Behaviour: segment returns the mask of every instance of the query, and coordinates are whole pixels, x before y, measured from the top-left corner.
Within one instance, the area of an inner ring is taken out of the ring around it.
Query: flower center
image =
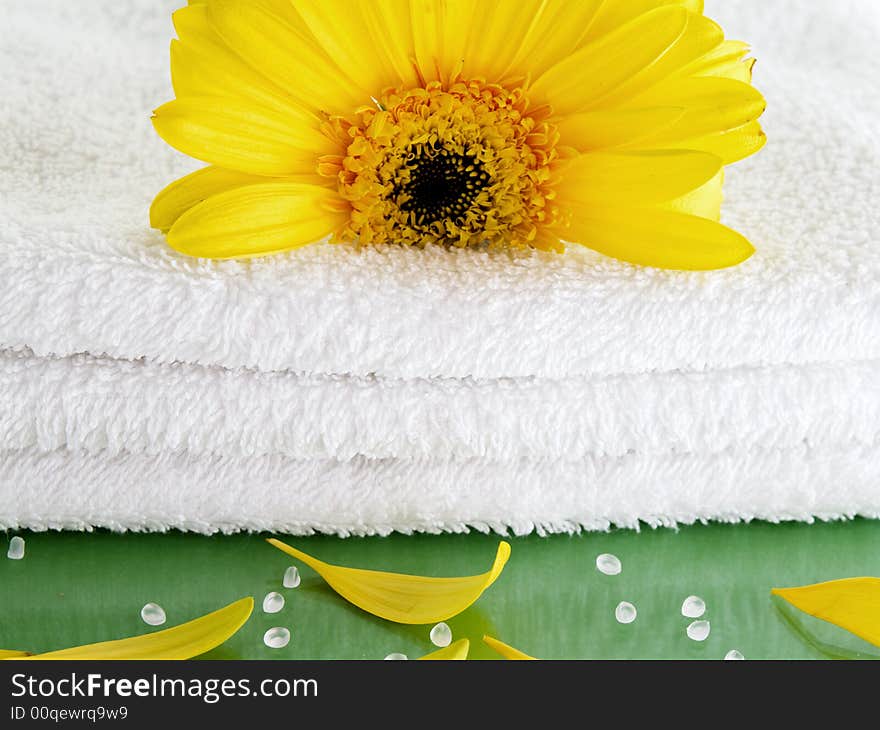
[[[352,116],[331,118],[327,131],[339,142],[342,155],[321,157],[317,172],[335,181],[340,194],[351,207],[350,224],[338,237],[366,244],[393,243],[422,246],[432,243],[460,246],[557,247],[558,243],[547,230],[563,218],[554,202],[557,171],[563,150],[557,148],[559,136],[555,126],[548,121],[549,109],[531,109],[525,92],[475,80],[458,80],[445,85],[435,81],[419,88],[389,90],[371,106],[360,109]]]
[[[429,230],[433,224],[449,221],[453,226],[463,226],[466,222],[468,212],[472,210],[480,193],[489,184],[489,177],[480,161],[472,155],[456,153],[435,145],[419,145],[411,152],[412,160],[407,162],[407,179],[396,184],[392,191],[392,196],[401,211],[411,214],[409,223],[418,229]]]

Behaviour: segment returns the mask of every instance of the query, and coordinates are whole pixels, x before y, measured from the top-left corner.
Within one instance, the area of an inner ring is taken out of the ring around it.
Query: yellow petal
[[[698,75],[703,76],[712,76],[716,77],[727,78],[745,83],[752,83],[753,71],[757,59],[751,58],[752,59],[739,60],[716,64],[706,71]]]
[[[589,41],[602,36],[616,29],[640,15],[660,7],[668,5],[678,5],[689,11],[699,14],[703,12],[703,0],[614,0],[610,2],[606,0],[603,4],[600,11],[588,30],[584,40]]]
[[[720,221],[723,198],[724,169],[720,169],[716,176],[699,188],[671,201],[658,206],[663,209],[709,219],[716,222]]]
[[[335,232],[345,224],[349,213],[339,212],[337,195],[327,188],[300,183],[279,181],[246,186],[215,195],[194,207],[180,217],[168,233],[168,242],[171,247],[189,256],[209,258],[236,258],[271,254],[316,242]]]
[[[507,660],[535,660],[536,658],[531,656],[488,635],[483,635],[483,642]]]
[[[767,137],[761,127],[759,122],[755,121],[731,130],[705,136],[672,142],[670,146],[704,151],[715,155],[721,158],[725,165],[731,164],[754,154],[761,150],[767,142]]]
[[[270,544],[310,566],[342,597],[367,612],[388,620],[405,624],[428,624],[446,620],[459,614],[476,601],[480,596],[499,576],[510,555],[510,545],[505,541],[500,542],[493,566],[488,572],[479,575],[456,578],[435,578],[350,568],[329,564],[319,560],[275,539],[268,539]]]
[[[294,7],[324,52],[340,66],[355,84],[376,96],[389,87],[396,87],[411,74],[401,76],[396,67],[395,59],[389,57],[385,50],[386,45],[384,29],[367,21],[374,17],[368,3],[351,1],[337,2],[330,0],[294,0]]]
[[[803,642],[829,659],[838,660],[859,660],[880,658],[880,652],[872,652],[865,646],[866,642],[858,637],[834,625],[803,613],[780,598],[774,597],[780,616]]]
[[[155,198],[150,209],[150,226],[163,231],[168,231],[181,215],[199,203],[215,194],[247,185],[266,181],[263,177],[227,170],[212,166],[199,170],[173,182],[162,190]]]
[[[220,645],[239,630],[249,617],[253,609],[253,598],[247,597],[218,610],[183,624],[164,630],[139,636],[87,645],[35,655],[26,658],[32,660],[184,660],[200,655]]]
[[[546,0],[528,32],[520,43],[519,49],[503,75],[537,78],[561,59],[566,57],[579,47],[579,43],[592,23],[604,0],[579,0],[573,3],[568,0]]]
[[[334,62],[315,40],[291,4],[289,13],[280,14],[280,10],[264,0],[214,0],[208,7],[210,24],[229,47],[249,64],[307,107],[329,114],[349,114],[355,109],[370,102],[370,95],[373,91],[360,89]]]
[[[652,108],[630,109],[598,110],[568,116],[560,120],[557,125],[560,136],[560,144],[573,147],[580,152],[610,148],[635,143],[656,134],[670,126],[680,118],[684,112],[683,108],[661,106]]]
[[[641,15],[617,30],[586,46],[551,68],[536,81],[530,92],[535,99],[549,103],[557,114],[562,116],[595,108],[607,97],[647,69],[672,47],[685,31],[688,21],[688,12],[677,6],[668,6]]]
[[[593,209],[582,206],[573,206],[573,215],[569,231],[563,237],[604,254],[633,264],[675,270],[713,270],[734,266],[748,259],[754,252],[752,245],[740,234],[720,224],[705,218],[658,209],[600,208]]]
[[[482,9],[475,0],[448,0],[441,2],[434,0],[410,0],[408,11],[412,43],[412,54],[422,79],[428,81],[449,79],[456,71],[460,71],[463,63],[467,60],[465,50],[470,33],[483,26],[478,16]]]
[[[452,643],[447,647],[438,650],[418,658],[421,660],[466,660],[468,656],[470,643],[468,639],[465,638]]]
[[[470,78],[485,78],[491,82],[500,82],[522,48],[525,41],[534,28],[540,15],[544,0],[517,0],[513,2],[486,2],[482,0],[470,0],[470,18],[462,18],[470,27],[465,26],[467,42],[461,53],[464,76]],[[578,20],[578,13],[572,13],[569,22]],[[454,60],[454,56],[447,56],[447,62]]]
[[[680,69],[675,75],[680,77],[697,76],[713,76],[726,75],[716,70],[732,63],[740,63],[744,65],[748,65],[744,59],[751,50],[749,45],[745,42],[733,40],[726,40],[709,52]]]
[[[601,152],[585,154],[573,160],[556,189],[559,201],[564,204],[571,203],[593,206],[602,204],[635,206],[668,202],[699,188],[716,176],[722,168],[722,161],[717,157],[703,152],[684,150],[661,150],[640,152]]]
[[[717,51],[725,43],[724,31],[716,22],[698,13],[689,12],[686,30],[666,55],[662,58],[661,63],[664,67],[664,73],[676,72]]]
[[[371,0],[361,4],[365,26],[374,38],[381,38],[382,42],[376,51],[386,57],[388,66],[394,70],[404,86],[411,88],[419,85],[420,81],[416,71],[414,52],[413,30],[410,18],[410,7],[409,0]]]
[[[0,660],[9,659],[16,659],[25,657],[30,656],[29,652],[18,651],[12,650],[0,650]]]
[[[306,110],[289,95],[248,64],[225,44],[209,24],[207,5],[189,5],[174,12],[173,18],[179,39],[171,42],[171,71],[173,88],[177,97],[196,96],[230,96],[250,99],[263,106],[303,116]]]
[[[828,582],[796,588],[780,589],[773,589],[772,594],[780,597],[807,614],[831,623],[848,631],[876,646],[880,646],[880,578],[862,577]]]
[[[724,38],[723,30],[713,21],[701,15],[688,13],[685,30],[666,52],[642,72],[636,75],[603,99],[601,103],[603,107],[611,107],[657,85],[676,73],[680,69],[688,65],[723,44]],[[661,103],[675,105],[675,102],[665,100]]]
[[[661,144],[719,133],[738,128],[759,118],[766,108],[766,101],[760,92],[751,85],[727,78],[697,77],[684,79],[675,79],[656,87],[633,102],[640,106],[666,105],[684,108],[684,113],[677,121],[643,141],[644,145]]]
[[[227,97],[187,97],[172,101],[155,110],[152,122],[158,134],[171,146],[195,158],[220,167],[258,175],[278,176],[315,173],[319,155],[339,153],[335,143],[315,128],[311,118],[260,106],[242,99]]]

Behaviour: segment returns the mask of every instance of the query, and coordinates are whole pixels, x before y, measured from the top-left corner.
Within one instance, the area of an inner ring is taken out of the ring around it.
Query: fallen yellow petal
[[[30,656],[29,652],[18,651],[12,650],[0,650],[0,660],[7,659],[16,659],[25,657]]]
[[[421,660],[466,660],[468,656],[470,644],[469,640],[465,638],[452,643],[447,647],[438,650],[418,658]]]
[[[880,578],[863,577],[839,580],[801,587],[784,589],[773,589],[772,594],[782,598],[803,612],[843,628],[876,646],[880,646]]]
[[[488,635],[483,635],[483,642],[506,659],[511,660],[536,660],[536,658],[526,654]]]
[[[449,578],[426,577],[343,567],[323,562],[276,539],[268,539],[269,543],[286,553],[300,560],[317,572],[341,596],[363,610],[387,620],[405,624],[428,624],[443,621],[459,614],[475,602],[480,596],[499,576],[510,555],[510,545],[505,541],[500,542],[493,566],[488,572],[473,576]]]
[[[16,658],[35,660],[183,660],[202,654],[220,645],[239,630],[249,617],[253,609],[253,598],[247,597],[218,610],[183,624],[164,630],[139,636],[87,645],[25,657]]]

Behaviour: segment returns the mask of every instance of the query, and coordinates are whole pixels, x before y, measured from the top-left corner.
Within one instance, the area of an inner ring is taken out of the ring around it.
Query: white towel
[[[0,77],[0,192],[0,527],[327,531],[341,534],[465,528],[564,530],[713,519],[798,519],[877,514],[880,509],[880,248],[878,244],[880,63],[872,50],[880,28],[880,8],[871,0],[709,2],[707,12],[756,47],[758,84],[771,103],[764,121],[771,143],[761,155],[730,170],[725,217],[756,244],[759,254],[738,269],[702,275],[635,269],[577,249],[564,256],[318,246],[256,262],[196,262],[174,254],[147,225],[146,210],[155,191],[195,165],[165,147],[151,131],[149,111],[169,96],[167,57],[172,2],[40,1],[4,8],[8,27],[0,46],[2,65],[18,72]]]
[[[880,397],[865,397],[880,384],[880,362],[736,369],[695,373],[666,373],[556,379],[434,379],[394,380],[341,376],[308,376],[100,359],[83,356],[50,360],[24,354],[0,353],[0,391],[6,394],[7,407],[0,417],[0,442],[9,450],[83,450],[115,456],[125,452],[149,455],[186,451],[195,456],[220,455],[231,458],[279,456],[294,460],[354,458],[505,461],[557,459],[574,463],[588,457],[619,457],[629,455],[714,454],[731,449],[792,449],[804,444],[840,448],[880,444]]]
[[[530,462],[371,460],[362,459],[293,461],[276,457],[252,459],[194,458],[186,454],[165,453],[156,458],[131,453],[113,456],[65,452],[7,452],[0,456],[0,483],[0,503],[0,526],[39,529],[187,530],[204,533],[250,530],[300,534],[319,532],[352,535],[479,530],[520,534],[604,530],[612,526],[638,528],[642,523],[657,527],[708,521],[839,519],[843,517],[880,517],[880,463],[874,450],[858,447],[838,451],[803,446],[789,450],[730,451],[715,455],[630,456],[614,459],[589,458],[576,463],[555,461]]]

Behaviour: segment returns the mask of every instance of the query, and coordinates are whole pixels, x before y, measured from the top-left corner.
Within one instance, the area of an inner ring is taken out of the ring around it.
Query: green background
[[[494,658],[478,640],[486,632],[539,658],[594,659],[721,659],[729,649],[739,649],[748,659],[819,658],[833,656],[874,657],[875,650],[821,621],[799,618],[770,596],[770,587],[800,585],[838,578],[880,574],[880,522],[860,521],[812,525],[794,524],[709,525],[673,530],[622,531],[566,536],[511,538],[512,557],[500,578],[473,607],[449,621],[455,638],[472,638],[472,658]],[[6,560],[4,540],[0,567],[0,648],[44,651],[159,630],[144,625],[139,614],[144,602],[158,602],[168,614],[165,629],[251,594],[257,601],[255,612],[239,633],[204,658],[380,659],[390,652],[403,652],[413,659],[432,650],[428,626],[399,626],[363,613],[334,594],[311,569],[301,565],[302,584],[294,590],[280,585],[285,568],[297,562],[267,544],[261,535],[203,536],[185,534],[21,533],[28,545],[23,561]],[[492,562],[499,537],[471,534],[376,538],[278,537],[324,560],[350,566],[431,575],[468,575],[486,571]],[[707,601],[711,633],[703,644],[687,639],[680,604],[691,593]],[[288,626],[293,638],[285,649],[269,649],[262,644],[262,634],[272,626]],[[605,576],[596,571],[595,557],[604,551],[617,555],[624,565],[621,576]],[[285,609],[270,616],[261,611],[262,596],[275,589],[286,597]],[[638,619],[628,626],[614,620],[614,607],[624,599],[637,605]]]

